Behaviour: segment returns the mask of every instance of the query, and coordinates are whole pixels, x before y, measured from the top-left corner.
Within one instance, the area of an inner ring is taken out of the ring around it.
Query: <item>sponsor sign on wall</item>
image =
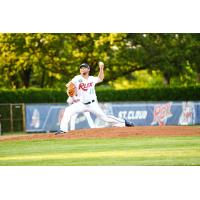
[[[108,115],[113,115],[116,117],[123,119],[127,119],[135,123],[136,126],[153,126],[176,125],[191,125],[200,124],[200,102],[192,102],[188,101],[186,102],[157,102],[149,103],[145,102],[135,103],[108,103],[100,104],[103,111]],[[66,104],[26,104],[26,132],[48,132],[55,131],[59,130],[60,122],[62,118]],[[76,119],[75,124],[75,128],[78,129],[89,128],[86,116],[80,113]],[[91,115],[96,127],[106,127],[111,125],[104,122],[92,114]]]

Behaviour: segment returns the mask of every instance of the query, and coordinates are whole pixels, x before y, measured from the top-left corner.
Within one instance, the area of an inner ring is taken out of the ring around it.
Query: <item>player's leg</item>
[[[92,118],[91,117],[90,113],[89,112],[85,112],[82,114],[84,114],[87,120],[90,127],[91,128],[95,128],[96,127]]]
[[[89,111],[93,113],[102,120],[104,121],[112,124],[112,126],[123,127],[125,126],[125,120],[118,118],[115,117],[110,115],[108,116],[105,114],[98,104],[98,103],[95,102],[93,103],[89,106]]]
[[[73,114],[75,115],[71,116],[70,123],[70,130],[75,130],[75,125],[76,119],[78,115],[79,114]]]
[[[134,126],[134,123],[127,121],[128,120],[118,118],[112,115],[106,115],[100,107],[98,103],[96,102],[95,102],[89,106],[89,111],[93,113],[97,116],[104,121],[113,124],[111,125],[117,127]]]
[[[61,122],[60,127],[60,131],[64,132],[68,132],[68,130],[69,122],[71,118],[73,115],[78,113],[83,112],[85,111],[85,107],[84,104],[80,103],[80,102],[73,104],[65,108],[64,114],[62,119]]]

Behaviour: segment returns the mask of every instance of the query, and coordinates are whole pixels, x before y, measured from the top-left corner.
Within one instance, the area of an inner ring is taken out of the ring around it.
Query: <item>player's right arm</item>
[[[101,81],[103,81],[104,77],[104,63],[103,62],[99,62],[99,75],[98,76]]]

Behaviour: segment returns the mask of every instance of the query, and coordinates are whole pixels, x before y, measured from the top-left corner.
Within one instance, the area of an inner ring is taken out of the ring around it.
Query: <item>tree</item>
[[[183,34],[140,34],[136,37],[131,36],[133,35],[129,35],[130,42],[133,48],[133,53],[135,62],[138,63],[140,69],[146,69],[150,72],[153,70],[159,70],[163,75],[165,84],[170,86],[170,81],[172,77],[177,77],[184,73],[185,68],[187,61],[186,51],[188,43],[188,39],[187,35]]]
[[[190,34],[190,41],[191,39],[190,45],[188,49],[188,57],[189,63],[196,72],[197,74],[196,80],[200,83],[200,55],[199,57],[200,53],[200,34],[196,34],[198,33],[194,34]]]
[[[98,61],[105,61],[105,71],[106,75],[103,84],[108,84],[114,81],[120,77],[124,77],[129,80],[134,80],[134,72],[142,70],[146,70],[150,73],[154,70],[162,74],[166,85],[170,85],[171,80],[174,78],[188,76],[188,71],[197,71],[200,81],[200,60],[198,55],[200,48],[200,40],[198,34],[145,34],[139,33],[135,34],[131,33],[74,33],[69,34],[31,33],[24,34],[20,33],[10,33],[6,34],[0,34],[0,86],[11,88],[29,87],[33,86],[38,87],[62,87],[75,75],[79,72],[79,65],[83,62],[88,62],[91,67],[91,74],[98,74]]]

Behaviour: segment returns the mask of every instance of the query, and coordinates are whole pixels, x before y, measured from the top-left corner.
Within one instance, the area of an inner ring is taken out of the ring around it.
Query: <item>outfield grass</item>
[[[121,138],[99,139],[73,139],[75,140],[60,139],[24,141],[8,141],[0,142],[0,166],[116,166],[126,166],[130,165],[133,166],[137,165],[142,166],[176,166],[174,165],[185,166],[200,165],[200,137],[196,136],[186,136],[180,137],[141,137]]]

